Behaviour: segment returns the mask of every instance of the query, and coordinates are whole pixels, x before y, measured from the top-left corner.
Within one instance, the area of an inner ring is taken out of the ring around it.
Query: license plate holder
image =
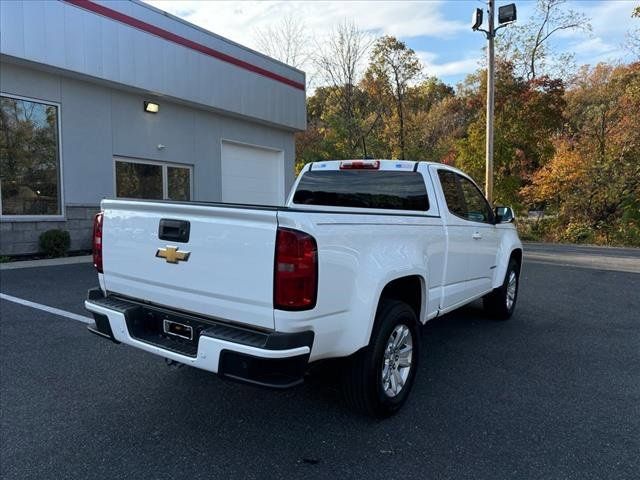
[[[163,319],[163,332],[168,335],[190,341],[193,341],[193,327],[187,324],[181,323],[166,319]]]

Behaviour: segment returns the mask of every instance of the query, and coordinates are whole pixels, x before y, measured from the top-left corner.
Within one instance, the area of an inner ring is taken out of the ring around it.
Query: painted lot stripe
[[[89,323],[93,322],[93,319],[89,317],[80,315],[70,312],[23,299],[2,293],[0,293],[0,299],[5,300],[22,305],[41,310],[49,313],[85,323]]]
[[[92,263],[93,259],[92,255],[87,255],[85,256],[79,256],[59,258],[35,260],[18,261],[5,263],[0,263],[0,271],[27,268],[55,266],[70,265],[75,264]]]

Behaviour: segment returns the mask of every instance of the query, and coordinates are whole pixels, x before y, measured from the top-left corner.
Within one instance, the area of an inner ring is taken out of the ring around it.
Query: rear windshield
[[[423,177],[419,172],[413,172],[353,170],[351,171],[312,171],[304,174],[299,183],[293,199],[294,204],[401,210],[426,211],[430,208]]]

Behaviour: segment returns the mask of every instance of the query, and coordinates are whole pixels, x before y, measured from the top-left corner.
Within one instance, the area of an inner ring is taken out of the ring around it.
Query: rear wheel
[[[515,309],[518,295],[519,283],[519,272],[520,270],[518,262],[512,258],[509,262],[503,284],[494,290],[483,298],[483,305],[486,311],[493,317],[499,320],[506,320],[511,317]]]
[[[379,309],[369,345],[351,357],[343,378],[343,389],[347,403],[355,410],[376,417],[386,417],[398,411],[406,400],[413,385],[419,358],[419,332],[415,312],[406,304],[401,301],[384,301]]]

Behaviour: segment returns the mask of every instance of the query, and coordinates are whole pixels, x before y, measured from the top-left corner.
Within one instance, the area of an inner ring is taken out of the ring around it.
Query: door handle
[[[482,234],[478,232],[474,232],[472,235],[472,237],[473,239],[478,240],[482,238]]]

